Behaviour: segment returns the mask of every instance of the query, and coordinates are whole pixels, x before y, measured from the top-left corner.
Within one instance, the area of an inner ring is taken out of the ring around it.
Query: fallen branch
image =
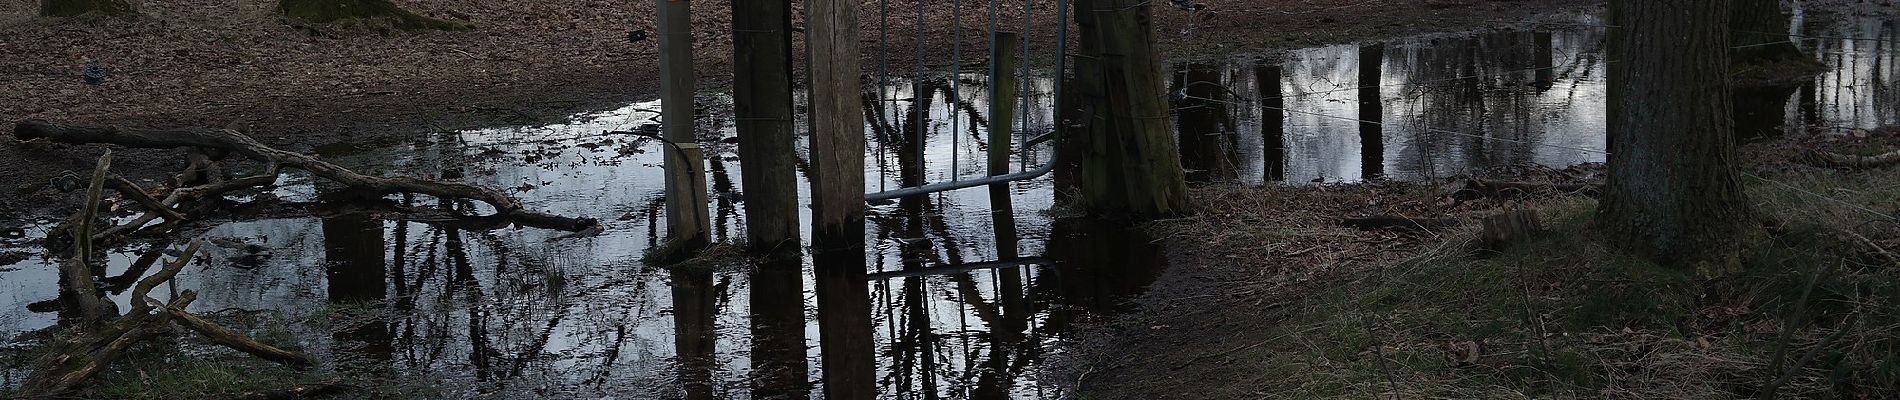
[[[1451,197],[1460,200],[1474,200],[1480,198],[1513,199],[1542,194],[1575,194],[1594,197],[1600,193],[1601,184],[1591,183],[1548,183],[1487,181],[1472,179],[1467,179],[1451,188]]]
[[[183,221],[186,217],[154,197],[142,187],[120,176],[113,175],[106,182],[107,187],[120,193],[128,199],[138,203],[151,211],[156,212],[165,219],[175,221]]]
[[[297,368],[304,368],[313,365],[312,360],[303,354],[284,350],[255,340],[191,313],[185,311],[181,308],[167,307],[164,311],[183,325],[196,331],[218,344],[274,362]]]
[[[263,144],[250,137],[232,130],[199,128],[169,129],[121,129],[114,127],[85,127],[61,125],[39,120],[28,120],[15,125],[14,134],[21,141],[42,138],[61,143],[103,143],[139,148],[194,148],[220,150],[240,155],[265,164],[271,170],[267,175],[274,181],[277,166],[299,169],[320,177],[340,183],[354,190],[379,196],[396,193],[411,193],[485,202],[496,210],[495,215],[525,226],[572,231],[584,230],[596,224],[596,219],[558,216],[527,209],[521,201],[494,188],[454,182],[442,182],[406,177],[378,177],[363,175],[308,155],[276,149]]]
[[[36,361],[36,367],[21,387],[22,393],[53,397],[70,393],[80,383],[101,371],[105,366],[119,357],[123,350],[140,341],[156,335],[169,317],[151,313],[130,313],[92,331],[75,334],[50,346],[49,352]],[[195,300],[196,293],[187,291],[167,306],[183,307]]]
[[[1871,169],[1883,168],[1889,166],[1900,165],[1900,150],[1891,151],[1883,154],[1865,156],[1861,155],[1850,155],[1821,150],[1817,150],[1812,155],[1812,159],[1825,166],[1840,168]]]

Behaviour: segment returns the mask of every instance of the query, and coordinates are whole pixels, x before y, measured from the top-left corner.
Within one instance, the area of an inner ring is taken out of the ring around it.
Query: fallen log
[[[152,197],[150,193],[140,186],[120,176],[113,175],[106,182],[107,187],[122,194],[126,198],[138,203],[149,210],[157,213],[166,220],[178,221],[186,220],[184,216],[169,206],[162,203],[159,199]]]
[[[1482,198],[1509,199],[1522,198],[1540,194],[1575,194],[1594,197],[1600,193],[1601,185],[1596,183],[1549,183],[1486,181],[1474,179],[1467,179],[1451,188],[1451,196],[1456,200],[1467,201]]]
[[[115,127],[90,127],[61,125],[41,120],[28,120],[16,124],[13,134],[20,140],[45,139],[60,143],[93,144],[110,144],[138,148],[193,148],[224,151],[264,163],[270,172],[266,175],[274,182],[277,166],[295,168],[344,185],[353,190],[378,196],[396,193],[411,193],[484,202],[496,210],[496,215],[524,226],[579,232],[598,223],[594,218],[560,216],[527,209],[522,201],[494,188],[455,182],[442,182],[406,177],[379,177],[363,175],[309,155],[276,149],[263,144],[248,136],[232,130],[201,128],[163,129],[122,129]]]
[[[183,325],[201,334],[215,343],[270,361],[301,369],[315,364],[310,358],[300,353],[284,350],[255,340],[196,315],[185,311],[181,308],[167,307],[164,311]]]
[[[1870,169],[1877,169],[1896,165],[1900,165],[1900,150],[1893,151],[1876,155],[1850,155],[1827,151],[1817,150],[1812,155],[1813,159],[1824,166],[1839,168]]]

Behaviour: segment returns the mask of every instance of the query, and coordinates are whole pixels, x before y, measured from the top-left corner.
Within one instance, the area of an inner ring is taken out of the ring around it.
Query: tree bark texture
[[[1096,214],[1151,218],[1191,213],[1182,167],[1175,144],[1170,136],[1169,118],[1158,54],[1154,48],[1151,5],[1142,0],[1077,0],[1074,6],[1082,56],[1077,57],[1075,83],[1067,86],[1083,104],[1081,137],[1075,138],[1080,160],[1078,204]]]
[[[1609,174],[1600,203],[1599,226],[1662,263],[1690,269],[1707,278],[1725,275],[1738,270],[1741,244],[1750,235],[1751,220],[1738,171],[1736,147],[1729,118],[1731,114],[1727,26],[1729,0],[1615,0],[1609,6],[1610,24],[1621,28],[1609,30],[1609,59],[1623,61],[1609,65],[1608,162]]]
[[[747,196],[745,203],[748,241],[754,251],[768,251],[778,248],[797,249],[799,219],[795,169],[791,26],[791,2],[787,0],[733,0],[734,79],[733,83],[735,122],[739,140],[739,153],[743,161],[741,174]]]

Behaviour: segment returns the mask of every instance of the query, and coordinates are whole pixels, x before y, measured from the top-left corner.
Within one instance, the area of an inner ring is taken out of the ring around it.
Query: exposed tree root
[[[411,193],[449,198],[480,201],[493,207],[497,213],[487,218],[501,219],[525,226],[572,231],[584,230],[598,223],[594,218],[558,216],[527,209],[520,200],[493,188],[462,183],[435,181],[406,177],[379,177],[363,175],[308,155],[275,149],[235,131],[218,129],[196,128],[149,130],[69,126],[38,120],[27,120],[15,126],[14,135],[21,140],[42,138],[63,143],[104,143],[139,148],[193,148],[208,152],[226,152],[243,156],[266,165],[267,171],[260,175],[174,190],[170,195],[158,202],[157,206],[170,207],[192,198],[205,198],[233,190],[268,185],[275,182],[278,167],[296,168],[344,185],[357,192],[379,196],[396,193]],[[123,234],[141,227],[160,216],[149,214],[127,228],[109,229],[105,234]],[[180,179],[185,183],[193,179]]]
[[[1900,164],[1900,149],[1881,154],[1868,156],[1843,154],[1826,151],[1817,151],[1813,153],[1812,159],[1823,166],[1842,168],[1869,169],[1883,168]]]
[[[1539,195],[1566,194],[1578,194],[1586,196],[1597,196],[1602,184],[1594,183],[1541,183],[1486,181],[1473,179],[1468,179],[1452,186],[1450,195],[1457,200],[1472,200],[1480,198],[1509,199],[1516,199]]]

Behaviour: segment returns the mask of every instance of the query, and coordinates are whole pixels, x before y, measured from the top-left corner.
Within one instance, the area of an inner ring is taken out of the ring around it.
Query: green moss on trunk
[[[397,6],[389,0],[280,0],[279,9],[286,17],[313,23],[327,23],[351,20],[378,21],[399,29],[423,29],[461,31],[474,29],[474,25],[466,22],[450,21],[423,16]]]
[[[50,17],[73,17],[85,15],[110,16],[118,16],[135,14],[135,10],[129,0],[42,0],[40,15]]]

